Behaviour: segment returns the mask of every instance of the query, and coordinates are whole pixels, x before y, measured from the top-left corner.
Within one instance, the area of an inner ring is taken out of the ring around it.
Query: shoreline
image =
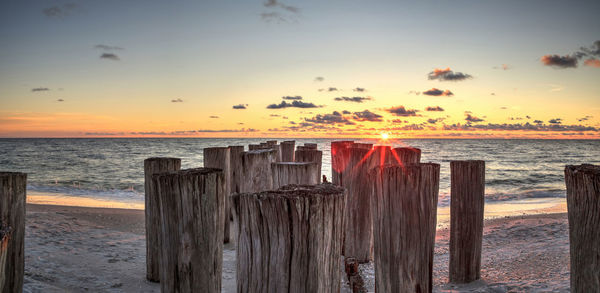
[[[28,203],[26,208],[25,271],[25,292],[81,292],[85,291],[108,292],[160,292],[160,284],[146,281],[144,210],[135,209],[86,207],[32,204]],[[498,217],[485,220],[482,261],[482,280],[463,285],[447,284],[449,232],[447,227],[437,228],[433,275],[435,292],[502,292],[511,290],[522,291],[566,291],[569,287],[569,274],[568,265],[569,255],[567,213],[542,213],[536,214]],[[230,243],[224,245],[223,255],[222,292],[236,292],[235,269],[235,246]],[[364,264],[359,267],[368,288],[374,279],[373,264]],[[346,285],[341,292],[349,292]],[[346,275],[342,273],[342,281]]]

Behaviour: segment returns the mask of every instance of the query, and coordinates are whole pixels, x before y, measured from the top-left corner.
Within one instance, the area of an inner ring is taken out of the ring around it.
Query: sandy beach
[[[145,256],[144,215],[142,210],[80,207],[49,205],[27,204],[25,250],[25,292],[160,292],[159,284],[145,281]],[[506,217],[486,220],[484,231],[482,265],[482,280],[466,285],[447,284],[449,233],[448,228],[442,228],[437,232],[434,262],[434,292],[552,292],[569,290],[569,259],[567,218],[565,213],[541,214]],[[224,246],[222,292],[235,292],[235,248],[231,243]],[[363,264],[360,269],[368,290],[373,292],[373,264]]]

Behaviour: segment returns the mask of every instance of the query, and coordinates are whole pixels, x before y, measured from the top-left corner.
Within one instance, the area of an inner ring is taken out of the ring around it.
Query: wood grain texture
[[[485,161],[470,160],[468,161],[450,161],[451,181],[450,232],[449,269],[449,281],[455,283],[467,283],[480,279],[482,244],[484,212],[485,172]]]
[[[305,149],[310,150],[317,150],[318,145],[316,144],[318,143],[305,143],[304,146]]]
[[[321,182],[322,160],[322,156],[323,152],[319,150],[313,149],[305,149],[303,150],[296,150],[295,153],[295,158],[296,162],[313,162],[317,164],[318,166],[317,184]]]
[[[571,292],[600,292],[600,166],[596,165],[582,164],[584,165],[567,165],[565,168],[565,179],[567,194],[567,200],[570,246],[570,271]]]
[[[395,162],[402,165],[416,164],[420,163],[421,154],[421,150],[417,148],[407,147],[401,147],[392,149],[392,156]]]
[[[237,292],[340,292],[340,261],[344,199],[344,190],[329,183],[310,186],[299,186],[289,185],[280,190],[233,195],[233,202],[239,219],[237,257]]]
[[[295,141],[283,141],[281,144],[281,162],[292,162],[296,161],[294,159]]]
[[[160,228],[160,213],[158,195],[152,183],[152,176],[155,174],[179,170],[181,166],[181,159],[177,158],[163,158],[155,157],[144,160],[145,190],[145,216],[146,238],[146,277],[149,281],[160,282],[160,253],[161,249]]]
[[[205,148],[203,151],[203,155],[204,167],[209,168],[214,168],[223,170],[224,174],[225,186],[225,192],[226,198],[225,202],[224,225],[224,235],[223,239],[224,243],[228,243],[230,240],[230,224],[229,217],[230,211],[229,197],[231,194],[231,160],[230,149],[227,147],[213,147],[211,148]]]
[[[7,272],[6,262],[8,255],[8,249],[9,243],[11,236],[11,230],[9,226],[4,225],[0,224],[0,292],[4,292],[4,286],[6,282]]]
[[[161,292],[221,292],[221,285],[224,217],[225,207],[225,175],[221,169],[203,168],[197,168],[153,175],[153,183],[159,195],[160,204],[162,249],[161,266]]]
[[[376,167],[369,173],[372,183],[374,194],[371,205],[373,217],[375,279],[376,292],[431,292],[433,284],[432,274],[434,245],[435,241],[437,204],[438,197],[440,165],[430,163],[401,166],[388,165]]]
[[[24,249],[26,192],[27,174],[15,172],[0,172],[0,226],[10,227],[10,237],[7,241],[5,264],[1,270],[4,280],[4,284],[0,292],[5,293],[22,292],[23,288],[24,272]]]
[[[331,157],[332,173],[331,182],[335,185],[341,186],[342,182],[341,173],[346,169],[348,160],[347,156],[349,153],[341,151],[351,146],[355,142],[351,141],[332,141],[331,144]]]
[[[240,169],[240,192],[256,192],[273,189],[273,180],[271,168],[271,163],[275,162],[277,153],[273,150],[267,149],[265,150],[257,150],[244,152],[241,154]]]
[[[273,176],[273,189],[277,189],[286,185],[292,184],[301,185],[314,185],[318,184],[318,166],[316,163],[308,162],[278,162],[272,163],[271,167]]]
[[[346,257],[351,257],[362,263],[367,262],[372,259],[372,219],[370,206],[371,192],[368,174],[369,166],[370,168],[368,157],[371,151],[366,149],[351,147],[341,150],[342,153],[346,152],[350,155],[343,155],[348,157],[347,168],[342,172],[343,180],[343,187],[347,190],[346,211],[344,223],[345,229],[343,252]]]
[[[230,152],[230,178],[231,182],[230,189],[231,193],[240,193],[241,175],[241,158],[244,151],[244,146],[229,146]]]

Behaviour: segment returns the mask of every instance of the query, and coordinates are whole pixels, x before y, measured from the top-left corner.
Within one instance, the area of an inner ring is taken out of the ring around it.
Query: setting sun
[[[381,137],[383,140],[387,140],[389,138],[389,134],[387,133],[381,133]]]

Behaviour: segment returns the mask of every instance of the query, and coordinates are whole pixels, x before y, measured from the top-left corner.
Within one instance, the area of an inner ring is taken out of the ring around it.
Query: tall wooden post
[[[312,150],[317,150],[318,145],[316,144],[318,143],[305,143],[304,146],[305,149]]]
[[[294,162],[294,157],[295,141],[283,141],[281,144],[281,161],[284,162]]]
[[[273,146],[277,145],[277,140],[269,140],[265,142],[268,144],[266,145]]]
[[[318,166],[316,163],[308,162],[278,162],[271,165],[273,177],[273,189],[277,189],[283,186],[291,184],[302,185],[314,185],[318,184]]]
[[[239,218],[237,257],[237,280],[238,292],[339,292],[341,275],[340,262],[344,200],[344,189],[330,184],[322,184],[314,186],[288,186],[284,189],[254,193],[232,195],[234,205]]]
[[[354,142],[352,141],[332,141],[331,144],[331,157],[332,175],[331,179],[333,184],[341,186],[342,184],[342,178],[341,173],[346,169],[347,165],[348,158],[349,152],[343,152],[343,150],[350,147]]]
[[[6,282],[7,273],[6,260],[8,256],[8,248],[11,235],[10,227],[0,224],[0,292],[4,292],[4,285]]]
[[[240,192],[241,177],[241,158],[244,151],[244,146],[229,146],[230,152],[230,179],[231,181],[230,190],[231,194]]]
[[[160,282],[160,260],[161,242],[159,196],[152,183],[153,174],[180,170],[181,166],[181,159],[177,158],[166,158],[154,157],[144,160],[145,188],[145,216],[146,238],[146,277],[149,281],[156,282]]]
[[[415,164],[420,163],[421,154],[421,150],[417,148],[407,147],[401,147],[392,149],[392,156],[395,162],[402,165]]]
[[[367,262],[371,259],[372,243],[372,217],[370,208],[371,192],[368,174],[369,167],[368,156],[370,150],[359,148],[352,147],[342,150],[342,152],[349,152],[347,168],[343,171],[343,186],[347,191],[347,195],[344,225],[345,225],[344,248],[343,248],[345,257],[351,257],[362,263]]]
[[[15,172],[0,172],[0,226],[4,226],[5,234],[2,245],[7,247],[4,252],[5,263],[0,269],[0,279],[3,279],[3,286],[0,286],[0,292],[4,293],[23,292],[24,268],[24,242],[25,230],[26,190],[27,174]]]
[[[565,179],[567,194],[567,201],[569,228],[570,250],[570,276],[571,292],[600,292],[600,166],[587,164],[581,165],[567,165],[565,168]]]
[[[480,278],[484,209],[485,175],[485,161],[469,160],[471,161],[450,161],[450,168],[451,174],[450,239],[449,262],[449,281],[455,283],[466,283],[474,281]]]
[[[270,149],[268,150],[258,150],[243,152],[241,156],[240,169],[240,176],[241,180],[240,185],[240,192],[256,192],[273,189],[273,180],[271,168],[271,163],[276,162],[276,151]]]
[[[155,174],[152,179],[160,198],[162,251],[161,264],[161,292],[221,292],[223,240],[222,239],[224,223],[225,201],[225,175],[221,169],[203,168],[197,168],[165,173]]]
[[[374,194],[371,204],[373,219],[375,278],[376,287],[378,292],[431,292],[433,284],[432,273],[436,226],[437,201],[438,197],[440,164],[424,164],[401,166],[385,166],[375,167],[370,173]]]
[[[324,152],[314,149],[306,149],[302,150],[296,150],[295,152],[295,156],[296,162],[313,162],[317,164],[318,166],[318,177],[317,181],[319,184],[321,180],[322,160],[322,153]]]
[[[353,143],[353,147],[364,149],[368,149],[369,150],[373,148],[373,144],[367,143]]]
[[[228,243],[230,240],[230,229],[229,212],[230,208],[229,201],[229,197],[231,193],[231,162],[230,149],[227,147],[214,147],[210,148],[204,148],[203,152],[204,156],[204,167],[209,168],[215,168],[223,170],[224,174],[225,186],[225,193],[226,197],[225,201],[224,226],[224,235],[223,239],[224,243]]]

